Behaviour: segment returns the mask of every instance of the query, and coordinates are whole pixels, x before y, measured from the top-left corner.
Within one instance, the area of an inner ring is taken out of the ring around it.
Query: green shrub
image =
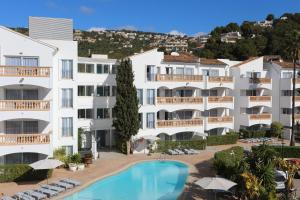
[[[6,165],[0,165],[0,182],[9,182],[16,181],[14,182],[25,181],[29,181],[42,180],[48,178],[46,177],[51,177],[52,173],[53,170],[33,170],[29,165],[25,164],[8,164]]]
[[[81,155],[79,153],[75,153],[77,154],[74,154],[70,156],[70,161],[73,163],[77,163],[75,164],[81,163]]]
[[[215,153],[214,157],[213,166],[217,173],[217,174],[233,180],[238,177],[233,177],[239,175],[241,169],[243,169],[239,166],[244,162],[242,162],[243,158],[243,148],[239,146],[237,146]]]
[[[240,138],[245,138],[243,139],[250,138],[257,138],[266,137],[266,130],[260,130],[254,131],[243,129],[241,129],[239,133]]]
[[[200,139],[196,140],[182,141],[157,141],[157,151],[160,152],[166,152],[168,149],[181,148],[195,149],[202,150],[206,148],[206,140]]]
[[[223,145],[228,144],[236,144],[237,141],[239,137],[238,134],[234,133],[229,133],[225,135],[217,135],[207,136],[207,146]]]
[[[271,147],[275,149],[279,156],[283,156],[285,158],[300,158],[300,146],[271,146]],[[256,148],[254,147],[253,147],[251,148]]]

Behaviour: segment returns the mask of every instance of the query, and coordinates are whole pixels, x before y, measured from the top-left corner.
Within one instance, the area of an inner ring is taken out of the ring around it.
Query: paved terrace
[[[49,183],[62,178],[72,178],[81,181],[82,185],[60,195],[55,199],[60,199],[87,186],[97,180],[114,174],[125,169],[135,163],[146,160],[156,160],[160,158],[160,154],[154,154],[151,156],[143,155],[138,155],[136,154],[127,156],[119,153],[111,152],[102,152],[100,158],[87,168],[82,171],[72,172],[65,169],[55,169],[51,178],[49,178]],[[213,157],[215,152],[232,147],[237,145],[223,145],[222,146],[206,147],[208,148],[197,155],[191,155],[173,156],[167,155],[165,159],[181,161],[189,165],[189,169],[190,175],[186,184],[186,188],[180,198],[181,199],[195,200],[206,199],[205,196],[206,193],[192,183],[202,177],[215,175],[211,167]],[[46,184],[47,180],[36,182],[21,182],[17,183],[13,182],[0,184],[0,194],[11,195],[29,189],[38,188],[40,184]],[[238,145],[243,146],[250,150],[251,144],[238,143]]]

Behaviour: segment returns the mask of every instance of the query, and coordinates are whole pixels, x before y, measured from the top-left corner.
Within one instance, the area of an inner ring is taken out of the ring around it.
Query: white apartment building
[[[64,38],[64,31],[56,31],[53,24],[62,23],[65,27],[66,36],[73,31],[72,20],[40,18],[30,18],[29,26],[32,36],[30,37],[20,34],[0,25],[0,163],[29,163],[52,155],[54,149],[62,147],[70,154],[77,151],[77,131],[75,127],[77,123],[76,97],[77,93],[75,80],[77,75],[72,66],[77,66],[77,42],[74,42],[72,38]],[[40,32],[47,26],[47,33]],[[53,31],[58,34],[49,34]]]
[[[215,59],[201,59],[185,54],[180,55],[178,54],[166,55],[154,49],[143,53],[131,56],[133,70],[135,78],[134,84],[136,85],[140,106],[139,110],[141,123],[141,127],[136,138],[148,138],[152,136],[158,137],[162,140],[190,140],[196,135],[204,137],[208,135],[219,134],[224,134],[234,128],[234,119],[233,115],[234,103],[233,91],[234,87],[234,79],[230,74],[230,67],[225,63]],[[136,142],[135,152],[145,152],[145,144],[141,142]]]

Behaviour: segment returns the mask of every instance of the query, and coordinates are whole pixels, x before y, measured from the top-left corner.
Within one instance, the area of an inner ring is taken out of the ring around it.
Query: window
[[[118,65],[112,65],[111,74],[116,74],[117,73],[117,69]]]
[[[117,87],[116,86],[112,86],[112,96],[116,96],[117,92]]]
[[[282,108],[282,114],[290,114],[288,115],[292,114],[292,109],[290,108]]]
[[[65,108],[69,108],[73,107],[73,89],[62,89],[62,107]]]
[[[176,74],[180,75],[184,75],[184,68],[182,67],[177,67],[176,70]]]
[[[193,75],[194,73],[194,69],[192,68],[186,68],[185,70],[185,74],[188,75]]]
[[[137,93],[138,103],[142,105],[143,105],[143,89],[137,89]]]
[[[97,74],[102,74],[103,72],[102,64],[97,64]]]
[[[155,91],[154,89],[147,89],[147,104],[149,104],[154,105],[155,99],[155,93],[154,95]]]
[[[281,96],[292,96],[292,90],[282,90],[281,92]]]
[[[147,125],[146,123],[148,129],[149,128],[155,128],[154,124],[155,122],[155,118],[154,120],[155,114],[153,113],[147,113]]]
[[[39,66],[39,62],[37,61],[39,61],[38,57],[31,57],[15,56],[6,56],[5,59],[5,63],[6,65],[15,66]]]
[[[261,72],[246,72],[246,77],[249,78],[261,78]]]
[[[110,70],[108,69],[110,69],[110,65],[106,64],[97,64],[97,73],[100,74],[108,74]]]
[[[69,145],[71,146],[62,146],[63,149],[65,149],[66,155],[73,155],[73,146]]]
[[[257,96],[257,91],[255,90],[245,90],[246,96]]]
[[[110,96],[110,86],[97,86],[97,96],[101,96],[99,97],[104,96]]]
[[[155,71],[155,66],[148,65],[147,68],[147,80],[150,81],[154,81],[155,79],[155,74],[154,69]]]
[[[73,118],[71,117],[63,117],[62,120],[62,136],[64,137],[68,137],[73,136]]]
[[[5,121],[5,133],[8,134],[35,134],[39,132],[39,130],[38,121]]]
[[[215,69],[209,69],[211,70],[207,69],[203,69],[202,71],[202,75],[207,76],[219,76],[219,70]]]
[[[112,118],[116,118],[116,111],[114,106],[111,110],[112,110]]]
[[[103,71],[106,75],[107,73],[108,75],[109,71],[110,66],[106,64],[104,65],[103,66]]]
[[[139,113],[138,115],[139,119],[139,126],[142,130],[143,128],[143,113]]]
[[[62,65],[61,78],[64,79],[72,79],[73,77],[73,60],[62,60]]]
[[[78,72],[81,73],[94,73],[94,64],[89,64],[79,63],[78,66]]]
[[[173,72],[172,67],[166,67],[166,74],[170,74],[168,75],[173,74]]]
[[[282,72],[282,77],[280,78],[292,78],[293,73],[291,72]]]
[[[78,119],[91,119],[95,118],[93,116],[93,109],[78,109]]]
[[[5,89],[5,99],[8,100],[38,100],[39,95],[38,94],[38,90],[36,89]]]
[[[101,119],[110,118],[109,112],[109,108],[98,108],[97,111],[97,119]]]
[[[94,94],[94,86],[78,86],[78,96],[93,96]]]

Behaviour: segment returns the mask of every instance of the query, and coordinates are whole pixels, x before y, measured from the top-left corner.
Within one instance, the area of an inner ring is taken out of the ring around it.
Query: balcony
[[[272,115],[268,113],[264,113],[260,114],[241,114],[240,117],[241,124],[246,126],[250,126],[258,124],[265,124],[270,125],[272,122]]]
[[[203,103],[203,98],[201,97],[157,97],[157,104],[199,104]]]
[[[270,78],[249,78],[249,84],[255,84],[257,88],[263,88],[270,89],[271,91],[272,87],[272,79]]]
[[[36,67],[18,66],[0,66],[0,76],[17,77],[49,77],[50,75],[50,67]]]
[[[288,108],[292,108],[292,96],[281,96],[280,102],[281,106],[281,107]],[[300,105],[300,96],[295,96],[295,107],[299,107]]]
[[[242,107],[246,107],[248,108],[258,106],[262,106],[271,107],[272,105],[272,97],[270,96],[240,96],[240,103]]]
[[[157,74],[156,77],[156,81],[171,82],[201,82],[203,79],[202,75],[187,75],[171,74]]]
[[[49,111],[50,109],[50,101],[36,100],[0,100],[0,111]]]
[[[207,110],[221,107],[225,108],[234,109],[234,97],[230,96],[210,96],[206,98],[206,102],[205,106]]]
[[[280,121],[281,121],[283,125],[291,127],[292,125],[292,114],[280,114]],[[295,114],[295,123],[300,123],[300,114]]]
[[[226,128],[233,129],[234,127],[233,121],[233,117],[231,116],[220,116],[216,117],[207,117],[206,119],[205,130],[209,130],[217,128]]]
[[[50,68],[51,67],[39,67],[11,66],[0,66],[0,87],[2,86],[15,85],[17,84],[30,85],[38,86],[46,88],[51,88],[52,86],[50,78],[51,73]]]
[[[206,85],[206,89],[208,89],[218,87],[223,87],[233,89],[234,85],[234,81],[233,77],[229,76],[207,76],[206,79],[207,80],[206,83],[207,83]]]
[[[157,123],[157,128],[166,128],[171,127],[169,128],[180,127],[187,127],[198,126],[202,126],[203,122],[203,120],[201,119],[184,119],[180,120],[158,120]]]
[[[0,146],[15,145],[27,145],[44,144],[49,144],[50,142],[50,134],[3,134],[1,135],[0,136]]]
[[[250,120],[270,120],[271,118],[271,114],[250,114],[249,117]]]

